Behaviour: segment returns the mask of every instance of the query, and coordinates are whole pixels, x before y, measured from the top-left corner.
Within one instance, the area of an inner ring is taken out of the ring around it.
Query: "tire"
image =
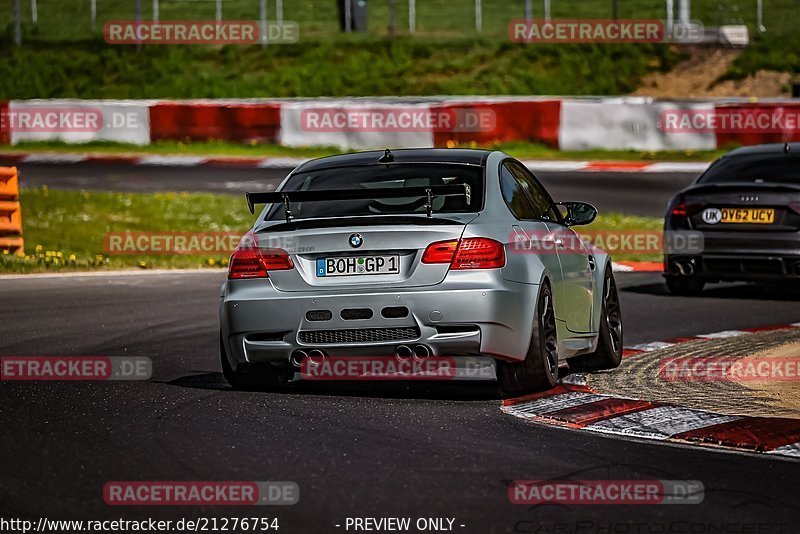
[[[558,355],[557,336],[552,294],[549,284],[545,282],[541,287],[537,302],[536,314],[529,346],[524,360],[520,362],[497,361],[497,379],[502,392],[507,395],[533,391],[540,391],[552,388],[558,383]]]
[[[278,390],[285,388],[288,384],[290,373],[285,370],[269,367],[263,367],[255,369],[245,373],[236,371],[231,367],[220,333],[220,360],[223,376],[231,387],[236,390],[263,390],[267,389]]]
[[[692,296],[699,295],[702,291],[705,285],[705,281],[695,277],[687,276],[681,277],[667,276],[665,280],[667,287],[671,294],[682,296]]]
[[[616,368],[620,365],[623,351],[623,337],[622,316],[618,292],[614,276],[611,268],[607,266],[604,277],[602,309],[598,345],[594,352],[569,359],[570,369],[590,371]]]

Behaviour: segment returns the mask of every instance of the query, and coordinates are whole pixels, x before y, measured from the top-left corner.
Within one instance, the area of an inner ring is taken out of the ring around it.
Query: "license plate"
[[[317,277],[339,276],[371,275],[386,274],[399,274],[399,255],[373,255],[369,256],[325,257],[316,259],[316,273]]]
[[[770,224],[774,222],[774,209],[754,209],[732,208],[721,208],[722,215],[721,220],[722,223],[737,223],[760,224]]]

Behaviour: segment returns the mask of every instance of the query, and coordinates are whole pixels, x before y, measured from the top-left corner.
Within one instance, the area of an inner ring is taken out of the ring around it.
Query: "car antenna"
[[[789,143],[785,141],[783,149],[784,153],[789,153],[791,149]]]
[[[385,149],[384,155],[378,160],[381,163],[389,163],[394,161],[394,156],[389,148]]]

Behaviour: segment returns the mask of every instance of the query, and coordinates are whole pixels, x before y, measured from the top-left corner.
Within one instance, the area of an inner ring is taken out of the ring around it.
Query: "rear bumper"
[[[267,279],[227,281],[223,289],[220,306],[220,324],[222,339],[233,369],[245,364],[288,366],[293,351],[319,349],[331,356],[391,356],[398,345],[427,345],[436,356],[484,355],[516,360],[524,358],[530,339],[539,286],[505,281],[498,271],[450,273],[441,284],[427,287],[379,289],[348,291],[285,292],[276,290]],[[408,309],[407,316],[386,318],[382,312],[387,308],[396,310]],[[371,314],[371,318],[346,319],[342,317],[343,310],[357,310],[359,318]],[[310,319],[330,318],[326,320],[309,320],[308,311],[323,312]]]
[[[691,270],[693,275],[710,281],[752,281],[791,280],[800,278],[800,232],[795,232],[716,230],[702,232],[702,252],[698,254],[681,254],[665,255],[665,276],[683,276],[679,269]]]
[[[665,256],[665,276],[679,277],[689,275],[711,281],[800,281],[800,255],[794,256],[779,255],[730,253],[731,254],[707,254],[695,256]]]

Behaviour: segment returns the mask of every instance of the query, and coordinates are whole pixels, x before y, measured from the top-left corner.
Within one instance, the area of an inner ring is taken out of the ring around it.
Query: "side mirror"
[[[574,226],[587,225],[594,221],[598,213],[595,207],[588,203],[582,202],[563,202],[555,204],[559,207],[566,226]]]

